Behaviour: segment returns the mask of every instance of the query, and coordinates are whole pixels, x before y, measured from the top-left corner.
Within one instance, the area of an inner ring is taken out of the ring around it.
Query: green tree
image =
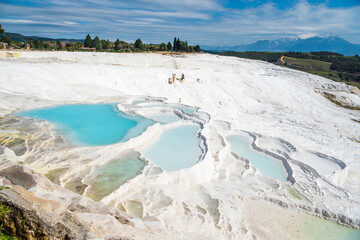
[[[195,52],[200,52],[201,50],[200,46],[198,45],[196,45],[194,49]]]
[[[103,48],[108,49],[110,48],[110,41],[107,39],[105,43],[105,47]]]
[[[175,36],[173,43],[173,51],[177,51],[177,40]]]
[[[176,43],[176,47],[177,51],[181,51],[182,50],[181,47],[181,42],[179,38],[178,38]]]
[[[65,46],[66,51],[68,51],[72,50],[72,44],[70,43],[65,43],[65,44],[64,48]]]
[[[143,51],[144,50],[144,46],[142,41],[139,37],[135,42],[135,48],[139,49]]]
[[[96,48],[96,50],[102,50],[102,44],[98,36],[96,36],[93,41],[93,42],[92,46]]]
[[[48,43],[44,43],[43,41],[42,46],[42,48],[48,50],[50,47]]]
[[[37,49],[40,49],[41,47],[41,42],[37,39],[36,39],[32,42],[34,43],[34,47]]]
[[[165,43],[161,43],[159,47],[160,49],[160,51],[166,51],[167,49],[167,45]]]
[[[3,42],[8,44],[9,46],[11,44],[11,40],[9,36],[5,35],[4,35],[0,38],[0,42]]]
[[[118,38],[115,42],[115,50],[120,50],[121,46],[120,40]]]
[[[9,207],[2,204],[0,204],[0,221],[3,222],[5,217],[12,212]],[[0,227],[0,238],[1,240],[10,239],[8,240],[15,239],[3,233],[3,225],[1,222]],[[7,187],[4,185],[2,186],[0,186],[0,195],[7,195],[1,192],[2,191],[5,189],[9,189],[9,187]]]
[[[79,49],[84,45],[80,42],[76,42],[72,45],[72,49],[78,51],[79,51]]]
[[[62,43],[59,41],[57,41],[56,44],[57,49],[60,50],[63,48]]]
[[[28,43],[31,49],[32,48],[34,47],[33,44],[32,38],[29,38]]]
[[[2,28],[1,23],[0,26],[0,34],[4,33],[5,31],[6,30]]]
[[[172,50],[172,46],[171,42],[168,42],[167,46],[167,50],[170,51]]]
[[[86,37],[84,44],[84,47],[92,47],[92,41],[93,43],[91,36],[88,34]]]
[[[102,45],[102,49],[107,49],[106,46],[106,40],[100,40],[100,41]]]
[[[189,52],[189,47],[187,41],[185,41],[184,46],[184,51]]]
[[[146,45],[145,44],[146,50],[155,51],[156,50],[156,46],[154,44],[150,43],[151,44]]]

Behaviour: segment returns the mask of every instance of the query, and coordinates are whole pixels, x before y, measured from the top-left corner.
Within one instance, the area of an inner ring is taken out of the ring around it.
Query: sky
[[[117,38],[124,41],[134,42],[137,38],[141,38],[145,43],[158,43],[172,41],[174,37],[178,37],[183,41],[187,40],[190,44],[195,44],[211,46],[231,46],[252,43],[259,40],[272,40],[286,37],[326,35],[338,35],[351,42],[360,44],[360,0],[295,0],[289,1],[281,0],[275,1],[267,0],[263,1],[257,0],[134,0],[127,1],[117,0],[16,0],[0,0],[0,23],[7,32],[13,32],[28,35],[58,38],[67,38],[84,39],[88,32],[93,38],[97,35],[102,39],[108,39],[113,41]]]

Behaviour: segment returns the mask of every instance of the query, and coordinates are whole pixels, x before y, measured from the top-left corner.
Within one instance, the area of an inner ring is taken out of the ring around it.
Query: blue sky
[[[281,0],[275,1],[245,0],[137,0],[126,1],[106,0],[17,0],[0,0],[0,23],[6,31],[20,33],[24,35],[34,35],[58,38],[62,37],[83,39],[88,32],[93,38],[97,34],[100,38],[112,40],[119,39],[133,42],[139,37],[146,43],[156,43],[172,41],[174,35],[182,40],[187,40],[190,44],[230,46],[249,43],[266,39],[271,40],[286,37],[307,36],[331,34],[339,35],[349,41],[355,43],[360,43],[360,0],[339,0],[335,1],[325,0],[297,0],[289,1]]]

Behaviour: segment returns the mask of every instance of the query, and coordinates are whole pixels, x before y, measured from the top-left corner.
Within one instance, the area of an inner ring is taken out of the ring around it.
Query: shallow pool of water
[[[251,142],[249,137],[238,135],[233,135],[226,138],[230,143],[232,151],[239,156],[247,159],[265,176],[275,178],[281,181],[287,181],[287,174],[285,169],[281,161],[275,159],[270,157],[263,153],[254,150],[251,146]]]
[[[154,123],[153,121],[142,117],[128,115],[118,110],[115,104],[76,104],[72,105],[64,105],[46,108],[36,109],[17,113],[16,116],[21,116],[49,121],[54,124],[59,132],[74,143],[81,146],[106,145],[126,141],[141,134],[146,128]]]
[[[360,240],[360,230],[347,227],[338,224],[331,221],[322,219],[315,217],[310,216],[306,216],[302,218],[301,217],[302,227],[299,229],[304,233],[301,239],[306,240]]]
[[[104,165],[96,168],[94,172],[94,179],[91,185],[86,191],[86,196],[98,201],[111,193],[117,189],[128,180],[138,175],[147,163],[141,159],[139,152],[129,151],[124,153],[117,159],[115,159]]]
[[[200,128],[196,125],[186,125],[174,128],[164,131],[160,137],[142,153],[144,156],[151,161],[161,168],[167,171],[173,171],[181,169],[190,167],[197,163],[202,152],[199,146],[199,138],[195,135]]]
[[[186,113],[192,115],[196,110],[192,108],[181,105],[177,105],[179,106],[177,106],[175,107],[182,110]]]
[[[144,116],[146,117],[160,123],[165,124],[172,123],[181,120],[178,116],[173,113],[156,113],[152,114],[148,114]]]

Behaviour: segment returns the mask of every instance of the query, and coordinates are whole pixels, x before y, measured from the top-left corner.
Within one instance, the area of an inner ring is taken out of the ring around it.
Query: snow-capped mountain
[[[271,51],[275,52],[290,51],[306,52],[315,51],[330,51],[340,53],[346,55],[351,55],[360,54],[360,45],[350,43],[344,39],[339,36],[335,35],[317,36],[305,35],[301,35],[294,38],[285,38],[274,40],[261,40],[251,44],[243,45],[239,45],[231,47],[220,47],[202,46],[203,50],[224,51]]]

